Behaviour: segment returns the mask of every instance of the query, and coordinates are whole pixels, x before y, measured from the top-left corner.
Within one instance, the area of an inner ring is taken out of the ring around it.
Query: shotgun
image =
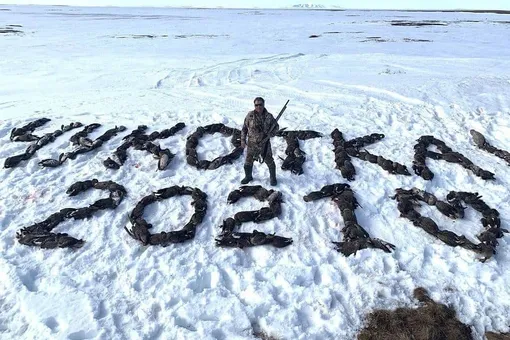
[[[282,115],[285,111],[290,100],[287,100],[287,101],[277,116],[275,120],[275,124],[272,125],[268,133],[268,134],[260,143],[263,147],[258,159],[260,163],[263,163],[265,158],[267,154],[269,144],[268,142],[271,136],[271,132],[275,129],[278,121]]]

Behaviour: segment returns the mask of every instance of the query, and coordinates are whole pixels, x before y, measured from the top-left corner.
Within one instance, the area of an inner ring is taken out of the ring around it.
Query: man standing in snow
[[[266,110],[264,98],[258,97],[254,99],[254,110],[249,112],[245,118],[243,127],[241,133],[241,148],[247,147],[246,157],[244,167],[245,173],[245,177],[241,182],[243,185],[249,183],[252,179],[253,161],[261,156],[269,168],[270,178],[270,183],[273,187],[277,184],[276,175],[276,168],[272,153],[270,141],[268,137],[274,137],[279,128],[278,124],[273,115]],[[264,139],[268,140],[263,143]]]

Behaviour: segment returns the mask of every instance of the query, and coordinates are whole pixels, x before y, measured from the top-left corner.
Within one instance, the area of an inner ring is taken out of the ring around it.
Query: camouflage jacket
[[[265,109],[264,108],[264,112],[260,114],[254,111],[250,111],[245,118],[243,127],[241,133],[241,141],[246,141],[246,137],[248,137],[248,142],[247,144],[251,145],[260,143],[264,138],[270,134],[273,138],[275,135],[279,128],[278,124],[272,114]],[[273,124],[275,127],[271,132],[270,130]]]

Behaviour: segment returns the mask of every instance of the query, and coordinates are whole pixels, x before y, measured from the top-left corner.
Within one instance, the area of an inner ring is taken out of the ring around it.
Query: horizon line
[[[479,13],[510,14],[510,9],[506,10],[498,9],[466,9],[462,8],[450,9],[429,9],[403,8],[399,9],[395,8],[378,9],[368,8],[346,8],[330,6],[331,7],[294,7],[295,5],[287,7],[273,7],[269,8],[265,7],[230,7],[216,6],[212,7],[198,6],[131,6],[105,5],[94,5],[90,6],[86,5],[71,5],[49,4],[16,4],[0,3],[0,6],[26,6],[63,7],[102,8],[165,8],[188,9],[232,9],[237,10],[241,9],[246,10],[293,10],[344,11],[397,11],[410,12],[408,11],[417,12],[464,12]]]

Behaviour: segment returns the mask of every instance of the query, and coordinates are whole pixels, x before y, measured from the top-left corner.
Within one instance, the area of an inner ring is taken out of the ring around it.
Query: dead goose
[[[441,230],[443,231],[439,231],[435,236],[446,244],[453,247],[464,245],[467,241],[466,237],[462,236],[460,236],[450,231],[446,230]]]
[[[484,243],[480,243],[473,249],[476,253],[482,256],[479,260],[483,263],[484,262],[485,262],[491,258],[495,255],[495,248],[490,245]]]
[[[369,238],[369,234],[367,232],[362,226],[355,222],[347,222],[349,223],[345,223],[345,227],[342,230],[344,237],[345,240],[353,240],[365,238]]]
[[[348,160],[346,160],[340,168],[341,173],[342,177],[348,180],[349,181],[354,181],[355,169],[352,163]]]
[[[288,238],[276,235],[271,235],[271,239],[272,243],[271,243],[274,247],[279,248],[287,247],[293,243],[293,239],[292,238]]]
[[[471,135],[476,146],[477,146],[480,148],[484,148],[486,145],[487,144],[484,136],[480,133],[473,129],[471,129],[470,132]]]
[[[120,169],[120,165],[109,157],[107,159],[103,161],[103,165],[107,168],[116,170],[119,169]]]
[[[98,138],[93,141],[91,146],[89,147],[92,149],[96,149],[102,146],[104,142],[103,140]]]
[[[419,227],[429,234],[433,236],[436,236],[439,231],[439,229],[435,221],[428,217],[422,216],[420,216],[417,220],[412,223],[416,226]]]
[[[235,214],[234,217],[235,220],[238,225],[242,224],[242,223],[255,221],[258,217],[259,215],[259,211],[242,211]]]
[[[374,164],[377,163],[378,157],[377,155],[372,154],[365,150],[365,160],[369,162]]]
[[[437,200],[435,204],[435,205],[440,212],[444,215],[450,218],[455,219],[461,218],[464,217],[464,210],[462,209],[457,209],[453,206],[443,201],[439,200]]]
[[[264,207],[259,210],[258,213],[253,221],[256,223],[260,223],[274,218],[278,215],[277,213],[282,210],[281,209],[277,209],[281,206],[277,205],[275,210],[274,210],[269,207]]]
[[[4,168],[10,168],[14,167],[20,163],[21,161],[26,160],[31,156],[24,153],[19,155],[9,157],[7,158],[6,159],[4,163]]]
[[[257,246],[272,243],[272,239],[271,236],[259,231],[255,230],[254,229],[249,238],[250,242],[252,246]]]
[[[236,221],[232,218],[228,217],[230,218],[225,219],[222,224],[221,227],[222,231],[220,235],[222,237],[224,237],[233,233],[234,230],[236,225]]]
[[[25,154],[32,156],[40,147],[37,143],[33,143],[28,146],[25,152]]]
[[[181,192],[181,187],[177,186],[174,186],[170,187],[157,190],[159,191],[154,192],[154,196],[159,200],[166,199],[180,194]]]
[[[38,164],[43,167],[57,167],[61,165],[62,164],[59,160],[55,159],[43,159],[45,160],[41,160]]]
[[[93,180],[79,181],[71,185],[66,192],[69,196],[74,196],[80,193],[93,187],[98,181],[97,179],[91,179]]]
[[[79,137],[78,142],[79,145],[87,148],[91,148],[92,147],[93,141],[90,139],[86,137]]]
[[[85,242],[84,240],[74,238],[64,233],[57,234],[51,234],[48,237],[44,238],[40,244],[40,247],[44,249],[67,248],[78,248],[82,247]]]
[[[79,208],[72,212],[68,215],[69,218],[80,219],[86,219],[92,217],[93,213],[95,210],[95,209],[88,207],[82,207],[84,208]]]
[[[97,201],[90,205],[90,208],[99,210],[110,209],[115,209],[118,205],[119,202],[111,198],[105,198]]]
[[[54,141],[55,138],[52,133],[49,133],[44,135],[35,143],[40,147],[42,147],[53,141]]]
[[[39,140],[40,137],[37,136],[29,133],[26,134],[18,135],[12,138],[11,140],[17,142],[26,142],[35,141]]]
[[[411,174],[408,170],[406,166],[396,162],[394,162],[393,167],[394,168],[396,173],[399,174],[404,175],[411,176]]]
[[[421,216],[419,213],[414,210],[408,210],[410,211],[401,212],[400,217],[404,217],[408,219],[413,223],[418,221]]]
[[[232,233],[232,234],[225,237],[223,237],[219,239],[215,239],[216,243],[216,246],[227,247],[236,247],[242,249],[251,246],[251,244],[249,238],[249,234],[251,233]]]
[[[333,242],[335,245],[335,250],[342,253],[343,255],[347,257],[354,254],[354,255],[360,250],[368,248],[375,248],[380,249],[387,253],[392,252],[390,251],[396,247],[392,244],[379,239],[363,238],[361,239],[357,239],[352,241],[340,242]]]
[[[161,151],[160,151],[159,155],[158,168],[160,170],[164,170],[168,165],[170,163],[174,156],[170,151],[169,149],[165,149]]]
[[[166,240],[160,244],[164,247],[171,243],[182,243],[195,237],[195,230],[193,229],[183,229],[181,230],[174,231],[167,233],[166,234]]]
[[[149,243],[150,238],[150,234],[146,225],[137,223],[135,223],[130,230],[126,227],[124,227],[125,231],[134,239],[141,242],[144,246],[148,245]]]

